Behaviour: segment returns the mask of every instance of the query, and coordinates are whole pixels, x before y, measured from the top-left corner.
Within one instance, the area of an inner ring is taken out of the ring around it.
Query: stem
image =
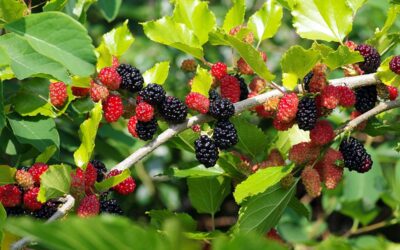
[[[394,225],[400,222],[399,219],[395,218],[394,218],[387,220],[383,221],[373,224],[360,228],[351,232],[350,232],[349,236],[351,235],[355,235],[365,233],[378,229],[389,226]]]

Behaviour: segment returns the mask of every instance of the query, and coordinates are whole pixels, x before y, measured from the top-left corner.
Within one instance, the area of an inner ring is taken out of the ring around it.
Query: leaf
[[[16,173],[17,169],[9,166],[7,165],[0,165],[0,185],[11,184],[15,183],[16,182],[14,178]]]
[[[268,136],[263,133],[260,128],[255,125],[250,123],[241,117],[235,117],[231,120],[237,130],[238,138],[238,143],[235,147],[239,149],[246,154],[252,158],[256,158],[258,155],[266,153],[266,149],[268,142]]]
[[[343,40],[352,29],[353,17],[353,11],[349,6],[346,0],[304,0],[302,1],[298,1],[292,12],[293,18],[293,25],[296,29],[297,33],[303,38],[314,40],[320,40],[342,42]]]
[[[292,10],[294,7],[296,0],[277,0],[277,2],[278,2],[284,7],[289,10]]]
[[[366,1],[367,0],[347,0],[348,5],[350,6],[354,13],[356,13],[359,8],[363,6]]]
[[[175,6],[173,14],[173,19],[178,23],[182,23],[186,25],[190,29],[191,29],[198,39],[201,45],[205,44],[208,40],[208,36],[209,32],[215,28],[216,24],[216,19],[214,13],[208,9],[208,2],[195,0],[178,0],[174,2]]]
[[[220,237],[215,240],[212,245],[214,250],[240,250],[244,249],[249,250],[259,250],[263,249],[268,250],[287,250],[288,248],[281,244],[276,241],[268,240],[267,237],[260,237],[255,234],[240,234],[235,236],[231,239],[226,237]]]
[[[221,177],[208,177],[192,178],[188,178],[187,181],[189,191],[188,192],[189,198],[193,206],[198,213],[205,213],[214,214],[219,211],[221,205],[223,201],[230,192],[231,185],[230,183],[230,179],[225,177],[219,176]]]
[[[56,79],[63,81],[67,83],[70,82],[67,70],[61,63],[57,62],[52,59],[41,54],[35,50],[33,48],[28,42],[28,41],[17,35],[12,33],[11,33],[0,36],[0,47],[4,49],[8,55],[10,59],[10,65],[15,75],[18,79],[24,79],[33,76],[39,76],[43,75],[47,76],[51,76]]]
[[[7,30],[15,33],[27,40],[34,50],[43,55],[63,65],[73,74],[81,76],[88,76],[94,73],[94,64],[96,60],[91,39],[88,35],[86,29],[79,23],[69,16],[60,12],[45,12],[28,16],[6,25],[5,27]]]
[[[356,219],[361,222],[364,226],[369,224],[371,222],[377,217],[380,212],[380,208],[378,207],[374,207],[371,209],[365,209],[361,200],[357,201],[347,202],[342,202],[341,205],[340,212],[354,219]]]
[[[398,5],[391,5],[389,9],[388,8],[387,18],[385,21],[384,25],[381,29],[377,29],[377,30],[374,35],[370,40],[376,40],[383,36],[385,36],[388,32],[395,22],[397,18],[398,14],[400,14],[400,6]]]
[[[6,125],[6,116],[4,108],[4,102],[3,87],[3,83],[4,82],[0,81],[0,136],[3,129]]]
[[[97,1],[95,0],[69,0],[64,11],[69,15],[80,21],[78,22],[84,23],[86,20],[86,13],[91,5]]]
[[[377,75],[380,80],[385,84],[397,87],[400,85],[400,75],[397,74],[392,71],[391,70],[389,64],[393,56],[386,58],[381,64],[377,71]]]
[[[274,36],[278,30],[281,24],[283,13],[282,7],[274,0],[266,1],[263,6],[255,13],[249,18],[248,25],[249,29],[253,32],[259,41],[260,42],[266,39],[270,38]]]
[[[242,180],[246,178],[247,176],[243,173],[244,171],[239,167],[242,162],[239,156],[233,154],[228,152],[220,152],[218,162],[217,160],[217,165],[224,170],[225,173],[231,177],[237,180]]]
[[[2,204],[1,202],[0,204],[0,246],[2,245],[3,239],[3,229],[6,223],[7,214],[5,209]]]
[[[79,147],[74,153],[74,159],[76,166],[81,167],[85,166],[89,161],[93,152],[95,144],[95,140],[99,124],[102,118],[102,107],[101,102],[97,102],[94,107],[90,113],[90,117],[86,120],[80,125],[79,136],[81,141],[81,145]]]
[[[145,35],[150,39],[156,42],[170,46],[192,55],[200,60],[203,56],[203,50],[199,41],[192,30],[191,30],[184,24],[175,22],[171,17],[166,16],[162,18],[155,21],[151,21],[142,23]]]
[[[305,206],[301,201],[294,196],[293,196],[291,200],[289,201],[288,206],[292,209],[299,215],[304,217],[308,220],[311,220],[311,213],[310,209]]]
[[[211,85],[213,81],[213,79],[209,71],[198,66],[196,72],[196,74],[193,79],[191,88],[191,92],[194,92],[199,93],[208,98],[209,94],[208,94],[211,87]]]
[[[242,24],[244,22],[245,10],[246,9],[245,2],[244,0],[231,0],[233,1],[233,5],[226,15],[224,19],[223,26],[222,25],[223,30],[227,33],[233,28],[237,26]]]
[[[29,144],[36,148],[40,152],[45,150],[48,146],[55,145],[58,149],[60,145],[60,140],[59,136],[54,119],[41,117],[40,116],[32,117],[21,117],[15,114],[11,114],[8,116],[8,120],[14,133],[17,139],[20,143]]]
[[[296,188],[296,183],[288,189],[284,189],[278,185],[274,186],[262,193],[251,197],[243,203],[239,211],[239,218],[233,232],[237,233],[246,233],[253,232],[259,234],[264,234],[277,224],[284,210],[294,195]]]
[[[289,150],[292,146],[301,142],[306,142],[310,140],[309,137],[309,133],[310,132],[299,129],[297,125],[294,125],[293,127],[286,131],[279,131],[277,140],[275,143],[276,148],[279,148],[280,152],[284,155],[286,155],[289,151]]]
[[[104,192],[117,185],[126,179],[131,176],[129,169],[125,170],[121,173],[121,174],[107,178],[104,180],[100,182],[96,182],[95,185],[96,190],[99,192]]]
[[[36,163],[40,162],[41,163],[47,163],[51,158],[57,150],[57,147],[54,145],[50,145],[52,146],[47,147],[41,154],[36,157],[35,162]]]
[[[0,0],[0,26],[2,26],[1,23],[7,23],[18,19],[29,13],[29,11],[27,6],[23,0]]]
[[[244,181],[237,185],[233,195],[235,199],[236,203],[241,204],[245,199],[266,191],[266,190],[279,182],[283,178],[293,170],[294,166],[292,163],[292,165],[284,167],[281,166],[271,167],[259,170],[253,174],[252,174]]]
[[[326,239],[320,244],[316,247],[316,250],[329,250],[333,249],[342,250],[351,250],[353,249],[349,243],[347,242],[345,238],[341,238],[333,236],[331,236]]]
[[[112,66],[113,57],[112,56],[110,52],[106,46],[104,42],[102,42],[96,49],[96,54],[98,59],[97,62],[96,66],[96,70],[99,71],[103,68]]]
[[[15,106],[15,110],[22,116],[36,116],[39,114],[50,117],[55,118],[61,115],[65,112],[69,105],[75,98],[70,87],[71,86],[67,86],[68,99],[62,108],[57,109],[53,108],[53,107],[49,100],[49,81],[46,79],[31,79],[24,83],[12,100],[12,102]],[[26,100],[31,100],[27,103]]]
[[[128,27],[128,20],[126,20],[122,25],[118,27],[103,35],[103,39],[102,41],[111,54],[118,57],[122,55],[127,51],[134,41],[135,40]]]
[[[164,62],[157,63],[150,69],[148,69],[145,73],[144,71],[143,77],[146,84],[155,83],[160,85],[164,84],[164,83],[168,76],[170,66],[170,62],[168,61],[162,61]]]
[[[346,65],[364,61],[364,59],[358,51],[354,51],[350,50],[347,46],[341,46],[343,45],[339,46],[337,50],[328,54],[326,58],[324,58],[323,62],[332,70]]]
[[[175,177],[178,178],[200,177],[205,177],[220,176],[224,174],[224,171],[218,166],[207,168],[202,165],[198,165],[198,166],[192,168],[184,169],[179,169],[175,167],[172,168],[170,174]]]
[[[71,182],[71,166],[62,164],[60,165],[53,165],[49,166],[48,170],[43,173],[40,177],[40,190],[38,194],[37,201],[44,203],[50,199],[57,198],[69,193]]]
[[[67,3],[69,1],[67,0],[49,0],[43,7],[43,11],[62,11]]]
[[[151,210],[145,213],[150,216],[151,220],[150,222],[156,229],[161,230],[165,221],[170,219],[172,218],[176,219],[180,222],[181,222],[183,226],[185,231],[195,231],[197,226],[197,223],[189,214],[185,213],[179,213],[166,210]]]
[[[296,45],[289,48],[283,56],[281,60],[281,65],[283,73],[283,86],[291,90],[293,90],[297,85],[297,80],[303,78],[315,65],[320,59],[319,52],[312,49],[306,50],[300,46]]]
[[[102,14],[108,22],[110,22],[114,20],[117,16],[121,6],[122,0],[98,0],[98,7],[99,7]]]
[[[6,230],[21,236],[29,236],[33,238],[47,249],[58,250],[64,250],[68,249],[81,250],[93,249],[100,250],[118,249],[125,250],[142,250],[146,249],[163,250],[173,250],[169,246],[169,244],[163,236],[155,231],[132,223],[128,218],[118,216],[104,215],[83,219],[78,217],[70,216],[67,219],[55,221],[51,223],[45,223],[28,217],[17,219],[10,219],[6,226]],[[69,237],[60,237],[60,231]],[[72,239],[80,239],[78,240],[70,240]]]

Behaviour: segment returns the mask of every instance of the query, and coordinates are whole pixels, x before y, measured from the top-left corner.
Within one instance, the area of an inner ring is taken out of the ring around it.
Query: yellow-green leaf
[[[226,15],[224,21],[222,29],[227,33],[233,28],[239,25],[243,24],[244,21],[245,9],[246,8],[244,0],[231,0],[233,1],[233,5]]]
[[[40,180],[41,185],[40,186],[40,190],[38,194],[37,200],[43,203],[50,199],[59,197],[69,193],[71,181],[71,175],[70,177],[71,170],[71,166],[62,164],[60,165],[51,165],[47,171],[41,175]]]
[[[125,53],[129,48],[134,41],[134,37],[133,36],[129,30],[128,25],[128,20],[126,20],[122,25],[118,27],[103,35],[103,41],[105,45],[111,54],[118,57]]]
[[[208,70],[204,69],[199,66],[197,68],[195,77],[193,79],[191,90],[191,92],[194,92],[199,93],[207,97],[208,97],[208,93],[209,91],[213,80],[211,75]]]
[[[159,84],[160,85],[164,84],[164,83],[168,76],[170,66],[170,62],[169,61],[166,61],[155,64],[151,69],[148,69],[145,73],[144,71],[143,77],[146,84],[153,83]]]
[[[120,174],[115,176],[113,176],[108,178],[100,182],[96,182],[95,185],[96,190],[99,192],[104,192],[117,185],[126,179],[131,176],[129,169],[125,170]]]
[[[283,11],[281,6],[274,0],[270,0],[265,2],[261,9],[260,9],[250,17],[248,23],[248,27],[250,28],[260,42],[261,41],[273,37],[278,30],[281,24],[281,20],[283,15]]]
[[[377,75],[380,80],[384,83],[393,86],[398,87],[400,84],[400,75],[397,74],[390,70],[389,64],[393,56],[386,58],[381,64],[377,71]]]
[[[14,177],[17,169],[15,168],[13,168],[7,165],[0,165],[0,185],[11,184],[11,183],[15,183]]]
[[[342,46],[341,44],[337,50],[330,53],[323,60],[324,63],[332,70],[333,70],[342,66],[355,63],[364,61],[364,59],[360,54],[358,51],[354,51],[350,50],[347,46]]]

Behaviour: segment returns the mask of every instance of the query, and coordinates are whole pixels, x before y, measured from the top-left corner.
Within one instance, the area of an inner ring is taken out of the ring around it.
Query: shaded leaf
[[[173,218],[178,220],[183,226],[185,231],[195,231],[197,226],[197,223],[189,214],[185,213],[179,213],[166,210],[151,210],[145,213],[150,216],[151,220],[150,223],[156,228],[160,230],[165,222],[167,220]]]
[[[308,220],[312,219],[311,218],[311,213],[310,209],[305,206],[301,201],[294,196],[293,196],[291,200],[289,201],[288,206],[292,209],[299,215],[304,217]]]
[[[16,173],[17,169],[9,166],[7,165],[0,165],[0,185],[11,184],[16,182],[14,178]]]
[[[67,3],[69,1],[67,0],[49,0],[43,7],[43,11],[62,11]]]
[[[99,7],[102,14],[106,19],[109,22],[113,21],[117,16],[119,12],[122,1],[123,0],[98,0],[98,7]]]
[[[4,82],[0,81],[0,135],[3,129],[6,125],[6,116],[4,108],[4,102],[3,87],[3,83]]]
[[[39,162],[42,163],[46,163],[51,159],[55,152],[57,152],[57,147],[54,145],[50,145],[52,146],[47,147],[41,154],[36,157],[35,162],[35,163]]]
[[[260,237],[254,234],[240,234],[233,237],[233,239],[220,237],[216,239],[213,243],[213,250],[240,250],[244,249],[249,250],[259,250],[263,249],[267,250],[271,249],[272,250],[284,250],[288,248],[279,243],[275,241],[266,239],[266,237]]]

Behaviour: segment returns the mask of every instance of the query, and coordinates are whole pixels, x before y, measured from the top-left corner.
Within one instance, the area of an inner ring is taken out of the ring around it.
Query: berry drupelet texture
[[[375,107],[377,100],[377,91],[376,86],[370,85],[372,86],[367,86],[358,88],[355,90],[356,94],[356,98],[355,107],[356,110],[362,113],[364,113],[370,110]]]
[[[227,75],[227,65],[221,62],[218,62],[214,64],[213,65],[211,68],[211,73],[215,78],[219,80],[225,76]]]
[[[209,137],[205,135],[202,135],[196,140],[194,144],[196,157],[199,162],[207,167],[211,167],[215,165],[218,159],[218,150],[216,145],[215,144],[214,140],[213,140]]]
[[[350,171],[354,170],[360,173],[363,173],[368,171],[371,169],[373,162],[370,155],[366,151],[363,144],[353,137],[348,138],[343,140],[340,145],[339,150],[342,154],[344,161],[344,166],[348,168]]]
[[[118,184],[113,187],[113,191],[114,190],[118,193],[123,195],[127,195],[131,193],[135,190],[136,186],[135,179],[134,181],[133,177],[130,176]],[[113,170],[106,176],[109,177],[110,177],[118,175],[122,173],[122,171],[118,170]]]
[[[241,89],[239,80],[235,77],[231,75],[227,75],[220,79],[220,86],[221,96],[228,99],[233,103],[239,102],[241,94]]]
[[[21,202],[22,193],[20,189],[15,185],[9,184],[1,186],[0,187],[0,203],[5,207],[14,207],[18,206]]]
[[[157,84],[149,84],[139,92],[139,96],[145,101],[153,105],[158,105],[162,103],[165,99],[166,97],[166,93],[162,86]]]
[[[102,181],[105,177],[106,172],[107,174],[107,169],[104,163],[98,160],[91,160],[90,162],[96,170],[97,172],[97,182],[98,182]]]
[[[158,127],[157,120],[154,118],[148,122],[145,122],[137,121],[135,128],[137,135],[141,140],[146,140],[144,141],[151,140],[156,132]]]
[[[187,116],[188,110],[187,105],[175,97],[171,96],[167,96],[169,97],[166,97],[163,103],[159,106],[159,110],[160,114],[166,121],[174,124],[184,122]]]
[[[115,90],[118,89],[122,80],[121,76],[118,73],[115,67],[106,67],[101,69],[98,75],[98,78],[104,86],[111,90]]]
[[[224,120],[228,119],[232,116],[233,116],[235,112],[235,108],[231,101],[229,99],[221,98],[223,99],[218,99],[210,103],[209,114],[215,118],[219,120]]]
[[[64,82],[54,82],[49,85],[49,93],[51,104],[58,108],[63,107],[68,98],[67,87]]]
[[[108,199],[110,200],[101,200],[100,203],[100,213],[105,213],[117,215],[122,215],[123,213],[123,211],[117,201],[118,200],[112,199]]]
[[[209,91],[209,98],[210,102],[212,102],[218,99],[221,99],[221,96],[220,95],[216,90],[212,89]]]
[[[138,121],[137,120],[136,116],[133,116],[129,119],[127,127],[129,132],[132,136],[137,138],[138,136],[137,132],[136,131],[136,126]]]
[[[117,71],[120,76],[121,76],[122,80],[120,87],[134,93],[140,91],[143,87],[144,81],[143,77],[138,69],[130,65],[126,64],[121,64],[117,67]]]
[[[310,86],[309,85],[314,74],[313,71],[310,71],[303,79],[304,88],[307,92],[308,91],[310,90]]]
[[[28,170],[29,173],[31,174],[34,181],[36,185],[39,185],[40,183],[40,176],[45,172],[48,170],[48,165],[44,163],[38,163],[40,162],[33,164]]]
[[[117,95],[109,95],[105,101],[103,103],[103,110],[104,116],[107,122],[111,123],[112,122],[116,122],[122,115],[124,111],[123,103],[121,97]]]
[[[296,116],[296,120],[300,129],[302,129],[306,131],[310,130],[314,128],[317,121],[318,116],[317,115],[317,107],[315,101],[315,99],[309,97],[305,97],[299,101],[298,110]]]
[[[288,123],[292,121],[296,116],[296,114],[298,110],[298,105],[299,101],[297,96],[296,93],[289,93],[291,94],[286,94],[280,99],[277,110],[276,118],[281,122]]]
[[[188,94],[185,99],[185,102],[189,109],[195,110],[199,112],[200,113],[205,114],[208,112],[210,103],[209,99],[205,96],[199,93],[193,92],[192,92]]]
[[[249,90],[244,78],[240,77],[239,75],[235,75],[235,78],[239,81],[240,87],[240,101],[247,99],[249,94]]]
[[[389,63],[389,67],[391,71],[397,74],[400,74],[400,56],[394,56]]]
[[[154,107],[148,103],[144,101],[143,101],[138,104],[137,105],[135,109],[136,116],[138,120],[144,122],[148,122],[152,120],[154,116],[154,111],[155,113]]]
[[[359,63],[360,68],[365,72],[363,73],[373,73],[377,70],[381,63],[381,60],[380,55],[376,49],[372,46],[365,44],[359,44],[355,49],[355,50],[360,52],[364,59],[364,62]]]
[[[58,203],[50,201],[46,202],[39,210],[32,212],[32,214],[35,218],[40,219],[46,220],[48,219],[56,212],[59,205]]]
[[[231,147],[237,144],[238,142],[238,137],[237,132],[234,126],[230,121],[226,120],[219,120],[221,121],[217,121],[214,128],[213,137],[215,144],[218,148],[223,150]]]

